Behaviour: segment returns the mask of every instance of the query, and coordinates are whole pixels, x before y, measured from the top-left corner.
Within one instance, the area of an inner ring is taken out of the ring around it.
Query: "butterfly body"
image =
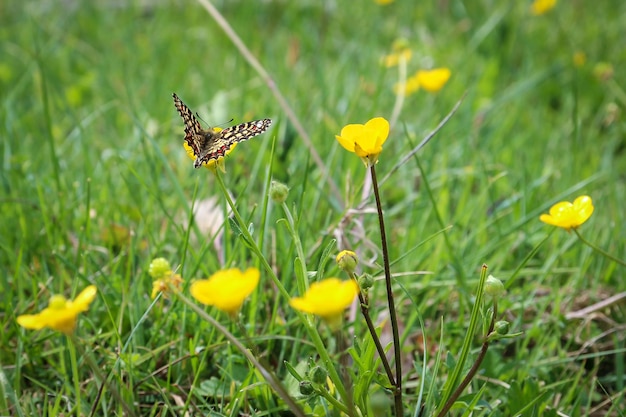
[[[185,124],[185,137],[184,139],[191,148],[196,158],[193,167],[198,168],[204,164],[222,157],[228,152],[235,143],[247,140],[266,131],[272,122],[270,119],[264,119],[248,122],[233,126],[220,130],[210,128],[203,129],[191,110],[180,99],[175,93],[173,96],[175,106],[179,113]]]

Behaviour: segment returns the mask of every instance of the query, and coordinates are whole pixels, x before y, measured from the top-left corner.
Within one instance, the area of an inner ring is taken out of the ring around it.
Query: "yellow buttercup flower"
[[[214,172],[215,172],[217,166],[221,172],[225,173],[224,158],[232,152],[236,147],[239,143],[233,143],[231,147],[226,151],[224,157],[221,157],[216,160],[211,160],[207,163],[205,163],[202,165]],[[193,150],[185,140],[183,144],[185,150],[190,159],[195,161],[196,157]],[[216,133],[217,133],[223,130],[223,129],[216,127],[211,129]]]
[[[415,76],[418,83],[423,89],[429,92],[437,92],[442,89],[449,79],[451,75],[450,69],[444,67],[428,70],[421,70],[417,72]]]
[[[572,59],[575,66],[577,67],[581,67],[585,65],[587,59],[586,54],[582,51],[576,51],[573,55]]]
[[[338,328],[341,323],[343,312],[353,301],[359,291],[358,285],[354,280],[342,281],[337,278],[329,278],[322,281],[318,282],[312,284],[303,297],[298,297],[290,299],[290,305],[295,309],[320,316],[330,327],[334,329]]]
[[[89,306],[96,296],[97,290],[93,284],[86,288],[72,301],[66,299],[61,295],[55,295],[51,297],[48,307],[43,310],[39,313],[34,315],[21,315],[17,317],[18,324],[25,328],[37,330],[48,327],[66,334],[72,333],[75,328],[78,314],[88,310]]]
[[[390,68],[398,65],[401,60],[407,62],[411,59],[412,55],[412,51],[407,48],[403,49],[385,56],[382,61],[383,65],[388,68]]]
[[[373,0],[379,5],[387,5],[393,3],[394,0]]]
[[[535,0],[531,5],[531,13],[534,15],[541,15],[547,12],[553,8],[554,8],[556,4],[556,0]]]
[[[543,214],[539,217],[541,221],[547,224],[563,228],[569,230],[577,228],[589,219],[594,210],[592,203],[592,199],[588,196],[584,195],[575,199],[573,203],[567,202],[560,202],[552,206],[549,211],[549,214]]]
[[[416,74],[415,76],[409,77],[406,81],[404,85],[404,96],[408,96],[416,92],[420,89],[420,81]],[[394,93],[399,94],[401,90],[401,83],[396,83],[394,86]]]
[[[251,294],[258,284],[260,277],[260,273],[258,269],[254,268],[250,268],[245,271],[235,268],[230,269],[221,270],[212,275],[209,279],[196,281],[192,283],[190,290],[192,296],[201,303],[213,306],[227,313],[232,316],[238,312],[245,299]]]
[[[369,167],[377,162],[379,154],[382,152],[382,147],[388,136],[390,127],[388,121],[381,117],[376,117],[364,124],[351,124],[347,125],[341,130],[341,134],[335,136],[339,143],[347,150],[354,153],[361,158],[365,165]]]

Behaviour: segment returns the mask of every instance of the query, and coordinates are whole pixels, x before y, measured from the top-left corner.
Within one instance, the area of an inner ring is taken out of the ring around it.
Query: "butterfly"
[[[270,119],[264,119],[247,122],[233,126],[217,131],[211,128],[203,129],[200,124],[187,105],[186,106],[174,92],[173,97],[175,106],[184,122],[185,126],[185,135],[184,139],[191,148],[196,158],[194,164],[194,168],[199,168],[204,164],[224,156],[229,149],[236,143],[250,139],[266,131],[272,122]]]

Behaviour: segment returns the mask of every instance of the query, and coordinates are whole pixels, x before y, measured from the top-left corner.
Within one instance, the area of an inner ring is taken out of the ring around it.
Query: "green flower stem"
[[[249,244],[251,249],[257,257],[281,294],[286,299],[290,299],[291,297],[269,264],[251,235],[245,223],[239,213],[227,190],[220,173],[216,171],[215,175],[226,199],[230,207],[244,237]],[[320,335],[309,316],[299,311],[294,309],[305,329],[327,369],[329,373],[329,376],[335,385],[339,394],[344,401],[349,398],[341,379],[335,368],[335,363],[330,357]]]
[[[391,384],[395,386],[395,379],[389,363],[385,354],[384,349],[376,332],[375,326],[374,325],[369,314],[369,306],[367,301],[360,290],[358,294],[360,304],[361,312],[366,322],[369,331],[371,335],[384,368],[387,374],[387,376]],[[353,280],[357,281],[357,275],[353,272],[349,274]]]
[[[441,400],[445,404],[443,410],[448,404],[458,389],[452,392],[453,388],[459,380],[470,352],[471,346],[478,327],[484,296],[484,287],[487,276],[487,265],[483,264],[475,300],[466,334],[463,343],[459,357],[454,368],[445,382]],[[443,416],[441,410],[436,416]]]
[[[396,372],[395,387],[394,392],[395,416],[403,416],[402,391],[402,364],[400,348],[401,348],[399,335],[397,315],[392,288],[390,266],[386,235],[383,215],[376,174],[375,165],[371,165],[370,170],[378,215],[380,230],[384,269],[388,304],[393,337],[394,351],[394,356]]]
[[[89,416],[93,416],[97,414],[96,411],[102,397],[105,385],[109,388],[108,392],[115,398],[122,407],[127,415],[133,417],[137,415],[127,402],[122,397],[119,391],[111,384],[107,380],[108,378],[103,375],[98,365],[90,353],[81,349],[84,343],[76,339],[74,335],[70,335],[68,338],[68,342],[72,348],[78,350],[81,355],[81,359],[86,363],[90,370],[94,373],[95,379],[101,385],[98,391],[98,396],[94,401]],[[75,355],[75,353],[71,353],[71,355]]]
[[[281,206],[285,215],[287,219],[287,226],[290,233],[292,237],[294,245],[296,249],[297,255],[300,260],[300,265],[302,266],[305,277],[307,270],[306,263],[306,259],[300,238],[296,230],[296,225],[293,216],[290,211],[286,203],[284,201]],[[302,280],[298,280],[298,289],[303,295],[308,287],[308,282],[299,282]]]
[[[573,231],[582,242],[597,252],[609,259],[621,265],[626,267],[626,262],[617,258],[614,256],[606,252],[600,248],[588,241],[580,234],[576,228],[573,228]]]
[[[191,300],[183,295],[180,291],[172,286],[169,286],[173,293],[177,295],[178,299],[180,300],[195,312],[200,317],[212,325],[234,346],[249,360],[261,374],[268,383],[276,392],[294,414],[300,417],[305,417],[306,415],[300,407],[289,394],[275,374],[265,367],[228,329],[208,314],[201,308]]]
[[[486,355],[488,349],[489,343],[488,335],[492,333],[494,329],[497,315],[497,301],[494,300],[493,309],[493,313],[489,328],[484,338],[484,341],[480,353],[466,376],[453,393],[437,416],[438,417],[442,417],[447,414],[451,407],[474,377]]]
[[[74,401],[76,405],[77,415],[81,415],[81,391],[80,384],[81,378],[79,377],[78,370],[79,367],[77,362],[76,347],[71,337],[69,337],[66,339],[68,346],[68,350],[70,359],[70,363],[72,372],[72,377],[74,384]],[[63,364],[66,361],[62,360]]]

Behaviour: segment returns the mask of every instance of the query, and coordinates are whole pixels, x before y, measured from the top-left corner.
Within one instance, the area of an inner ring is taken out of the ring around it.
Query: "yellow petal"
[[[390,130],[389,122],[385,119],[381,117],[377,117],[368,121],[365,125],[365,129],[369,129],[375,133],[376,141],[375,139],[376,148],[382,148],[383,143],[386,141],[389,134],[389,128]]]
[[[424,89],[429,92],[436,92],[440,90],[446,84],[449,79],[451,75],[450,69],[446,68],[438,68],[430,70],[421,70],[417,72],[416,76],[420,86]]]
[[[209,279],[196,281],[191,285],[190,291],[193,297],[198,301],[204,304],[213,306],[232,315],[237,312],[245,300],[257,286],[260,278],[260,273],[258,269],[254,268],[250,268],[244,272],[236,268],[219,271],[212,275]]]

